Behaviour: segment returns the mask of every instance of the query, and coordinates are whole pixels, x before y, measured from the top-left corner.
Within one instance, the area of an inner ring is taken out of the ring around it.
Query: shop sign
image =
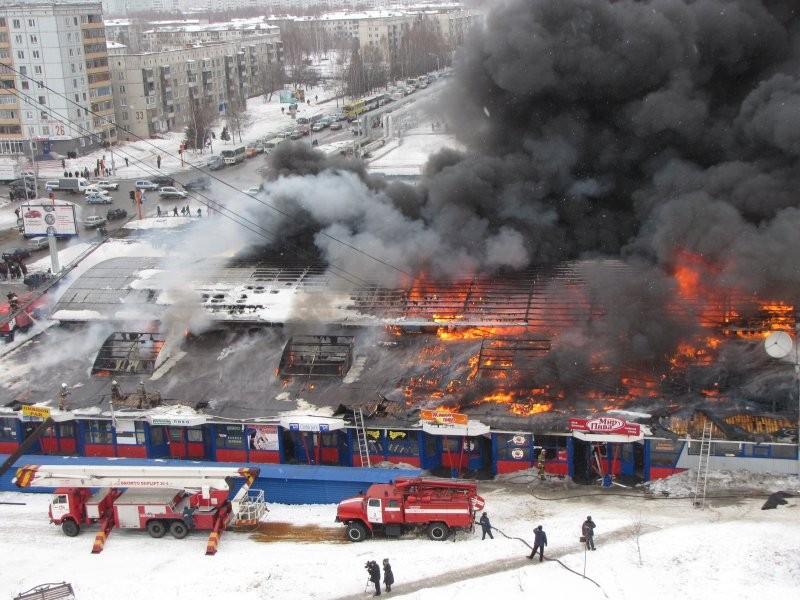
[[[421,410],[421,419],[436,425],[444,427],[451,427],[457,425],[466,425],[469,421],[467,414],[454,413],[445,411],[425,410]]]
[[[622,419],[611,417],[600,417],[592,419],[582,419],[572,418],[568,421],[570,430],[606,434],[619,434],[633,436],[639,436],[641,432],[641,427],[637,424],[627,422]]]
[[[518,448],[515,448],[511,450],[511,457],[516,460],[520,460],[524,458],[525,454],[523,450]]]

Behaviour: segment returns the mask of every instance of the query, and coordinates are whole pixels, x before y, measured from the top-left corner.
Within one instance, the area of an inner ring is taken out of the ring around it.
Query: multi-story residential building
[[[139,137],[150,137],[163,132],[184,128],[192,121],[193,107],[199,104],[210,105],[223,114],[232,100],[242,101],[260,92],[261,78],[264,70],[282,61],[282,48],[277,28],[267,34],[249,36],[241,41],[195,46],[152,53],[129,53],[126,47],[118,45],[109,49],[112,74],[116,121],[122,130]]]
[[[66,155],[69,151],[79,153],[116,142],[117,136],[101,2],[46,4],[25,2],[18,4],[0,6],[0,154]]]

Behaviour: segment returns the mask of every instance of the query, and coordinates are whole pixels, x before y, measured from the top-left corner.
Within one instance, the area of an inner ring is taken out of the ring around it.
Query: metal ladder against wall
[[[705,499],[712,441],[713,422],[707,418],[704,423],[701,441],[698,463],[696,485],[693,498],[693,505],[697,508],[704,508]]]
[[[354,411],[354,420],[356,428],[356,432],[358,443],[359,453],[362,467],[371,467],[368,444],[364,422],[363,411],[360,408]]]

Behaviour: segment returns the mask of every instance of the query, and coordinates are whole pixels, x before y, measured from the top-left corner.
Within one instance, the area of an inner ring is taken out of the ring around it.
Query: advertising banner
[[[642,433],[640,425],[627,422],[621,419],[610,417],[599,417],[592,419],[585,419],[571,418],[569,421],[569,429],[575,431],[584,431],[592,433],[613,434],[620,434],[632,436],[638,436]]]
[[[24,237],[44,236],[50,233],[59,237],[74,236],[78,234],[76,222],[75,207],[72,203],[63,203],[43,202],[39,203],[26,203],[21,205],[20,216],[23,226]]]
[[[248,448],[254,450],[278,451],[279,447],[278,436],[278,427],[269,425],[247,425],[245,431],[248,441]]]

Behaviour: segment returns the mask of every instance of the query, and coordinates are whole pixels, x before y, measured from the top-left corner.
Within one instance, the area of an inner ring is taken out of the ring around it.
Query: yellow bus
[[[366,110],[365,100],[361,98],[350,103],[344,104],[343,109],[344,114],[346,115],[348,119],[353,120],[360,114]]]

